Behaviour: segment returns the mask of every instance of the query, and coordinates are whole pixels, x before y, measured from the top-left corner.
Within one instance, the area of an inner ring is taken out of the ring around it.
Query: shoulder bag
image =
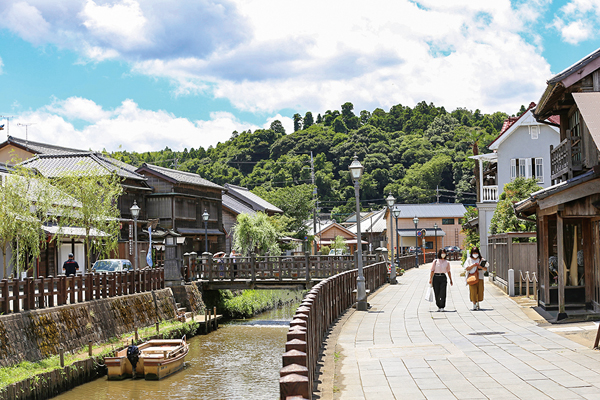
[[[476,269],[474,273],[471,273],[467,272],[467,279],[466,281],[468,285],[474,285],[478,283],[479,281],[479,271],[476,267]]]

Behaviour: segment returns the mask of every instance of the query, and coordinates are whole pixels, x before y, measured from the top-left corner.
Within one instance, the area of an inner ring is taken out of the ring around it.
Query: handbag
[[[466,281],[468,285],[476,285],[479,281],[479,271],[477,268],[476,271],[473,273],[468,273],[467,279]]]
[[[432,286],[429,286],[427,289],[424,299],[429,302],[433,302],[434,300],[434,294]]]

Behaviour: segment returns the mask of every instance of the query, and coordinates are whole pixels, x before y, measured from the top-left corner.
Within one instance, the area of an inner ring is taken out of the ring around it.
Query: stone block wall
[[[175,301],[171,288],[156,291],[97,300],[81,303],[0,316],[0,366],[9,366],[25,360],[36,361],[58,353],[60,344],[67,351],[75,350],[88,345],[89,340],[95,343],[101,342],[122,334],[133,331],[135,327],[150,326],[161,320],[170,320],[176,317]]]

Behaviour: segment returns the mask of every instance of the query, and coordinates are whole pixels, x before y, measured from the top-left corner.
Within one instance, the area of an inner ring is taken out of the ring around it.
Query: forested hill
[[[316,117],[310,112],[294,115],[295,132],[286,133],[279,121],[274,121],[269,129],[252,131],[234,132],[229,140],[214,147],[174,151],[168,149],[148,153],[114,152],[112,156],[136,166],[146,162],[196,173],[213,182],[220,184],[230,183],[254,189],[261,186],[260,192],[276,188],[311,184],[310,151],[314,156],[314,172],[320,211],[339,215],[351,213],[354,208],[354,189],[347,170],[355,153],[366,169],[360,184],[362,205],[367,210],[370,204],[380,206],[390,190],[400,203],[428,203],[436,201],[436,188],[439,187],[440,202],[461,202],[474,205],[475,199],[472,184],[474,162],[467,157],[473,154],[473,146],[476,141],[480,152],[488,152],[486,147],[497,135],[508,115],[502,112],[487,114],[460,108],[448,113],[444,108],[421,102],[413,108],[401,105],[394,106],[387,112],[379,108],[371,112],[364,110],[356,115],[350,102],[342,105],[340,110],[328,111]]]

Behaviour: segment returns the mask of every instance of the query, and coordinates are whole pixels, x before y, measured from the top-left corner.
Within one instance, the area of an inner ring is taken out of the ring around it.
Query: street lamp
[[[415,267],[418,268],[418,235],[417,228],[419,220],[419,218],[415,216],[413,219],[413,220],[415,227]]]
[[[437,248],[437,231],[438,227],[437,223],[434,223],[435,239],[435,250],[436,256],[438,251]]]
[[[209,253],[208,244],[207,228],[207,224],[209,217],[209,213],[208,213],[205,208],[203,215],[202,213],[202,218],[204,222],[205,230],[205,253]]]
[[[399,208],[395,208],[393,211],[393,213],[395,220],[395,234],[394,234],[396,238],[396,254],[398,261],[400,256],[399,250],[398,231],[397,225],[398,223],[398,219],[400,215],[401,212]]]
[[[138,265],[137,232],[137,219],[139,215],[140,211],[140,209],[135,200],[130,210],[134,220],[134,253],[135,251],[134,258],[134,271],[137,271]]]
[[[357,282],[357,303],[356,307],[357,311],[367,311],[365,279],[363,275],[362,245],[360,221],[359,187],[359,182],[364,169],[364,168],[358,160],[358,158],[355,154],[352,162],[349,167],[352,180],[353,178],[355,189],[356,209],[357,231],[357,243],[358,241],[357,250],[358,273]]]
[[[391,254],[392,262],[391,260],[390,280],[390,284],[395,284],[397,283],[396,276],[396,269],[394,259],[394,237],[395,233],[391,231],[391,250],[392,250]],[[386,199],[386,202],[390,211],[391,211],[394,206],[396,198],[391,195],[391,192]],[[397,231],[397,227],[396,225],[396,229]]]

